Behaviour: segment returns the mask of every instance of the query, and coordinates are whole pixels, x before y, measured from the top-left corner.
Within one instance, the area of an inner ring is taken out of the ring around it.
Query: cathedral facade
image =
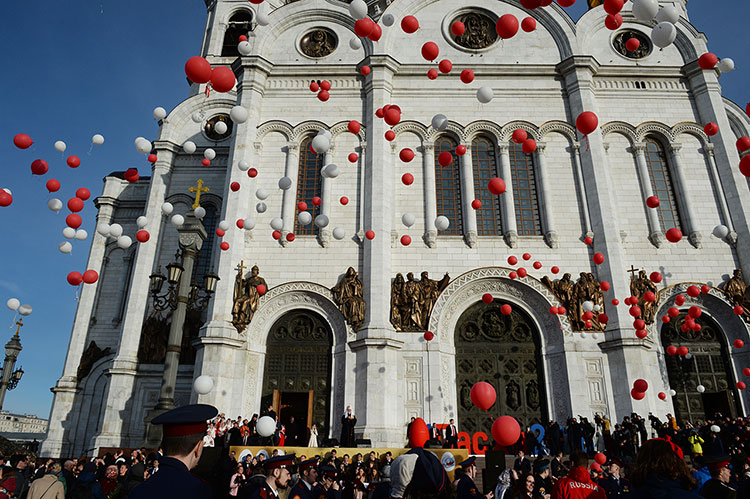
[[[750,364],[748,348],[736,348],[736,340],[748,341],[744,275],[750,275],[750,190],[738,167],[737,138],[750,134],[750,120],[737,105],[722,97],[718,70],[701,71],[696,59],[708,50],[706,38],[689,20],[686,0],[669,0],[680,12],[675,43],[661,50],[649,38],[653,24],[641,22],[626,8],[620,29],[606,29],[603,7],[592,8],[576,23],[556,4],[528,12],[517,0],[479,0],[470,4],[421,0],[368,1],[369,14],[382,28],[380,40],[357,42],[347,3],[334,0],[265,1],[259,14],[244,0],[207,0],[207,23],[200,54],[216,66],[229,66],[238,78],[234,91],[220,94],[193,83],[186,98],[161,121],[152,174],[132,184],[119,172],[105,177],[96,224],[118,224],[133,237],[138,216],[146,216],[150,240],[124,249],[100,233],[94,235],[87,268],[99,271],[99,282],[83,288],[62,377],[58,380],[43,455],[79,455],[90,449],[139,446],[144,440],[147,414],[159,400],[172,312],[159,301],[150,276],[165,272],[179,246],[172,215],[189,215],[198,192],[206,235],[190,278],[200,288],[214,272],[220,279],[208,303],[187,310],[173,396],[177,404],[208,402],[230,417],[249,417],[272,404],[283,420],[291,415],[319,429],[321,441],[339,437],[341,415],[349,404],[357,417],[356,435],[378,446],[403,446],[410,416],[441,424],[454,417],[460,431],[489,433],[493,418],[507,413],[525,424],[600,414],[619,419],[633,412],[698,420],[715,408],[727,414],[747,414],[750,396],[734,387]],[[537,30],[499,40],[494,25],[505,14],[536,19]],[[454,69],[431,80],[420,49],[433,40]],[[490,381],[498,396],[488,414],[473,407],[468,393],[476,381]],[[597,114],[600,128],[585,137],[576,131],[576,117],[585,110]],[[387,104],[401,108],[401,121],[392,128],[375,114]],[[324,155],[311,152],[311,141],[321,130],[329,132],[331,147]],[[520,129],[537,142],[536,151],[527,155],[511,136]],[[198,395],[192,381],[202,374],[214,380],[214,390]],[[421,29],[409,35],[399,25],[407,14],[418,18]],[[641,377],[650,384],[642,400],[631,397],[633,382]],[[330,99],[321,102],[309,86],[330,81]],[[493,177],[505,179],[506,193],[494,196],[486,186]],[[624,299],[636,295],[643,323],[636,323]],[[250,117],[239,124],[229,118],[233,106],[245,107]],[[475,95],[479,87],[492,87],[494,99],[482,105]],[[458,76],[464,68],[474,70],[475,80],[465,85]],[[238,54],[238,36],[247,35],[248,55]],[[674,227],[685,236],[675,244],[664,237]],[[217,152],[209,167],[200,164],[208,147]],[[698,327],[682,327],[692,306]],[[450,30],[457,19],[467,28],[459,37]],[[670,355],[670,346],[688,348],[688,355]],[[711,138],[703,130],[709,121],[719,125]],[[624,46],[633,37],[641,42],[634,52]],[[200,178],[209,191],[190,192]],[[198,151],[186,153],[185,141],[195,142]],[[348,129],[352,119],[362,124],[356,134]],[[169,217],[162,212],[165,201],[175,207]],[[433,125],[434,115],[443,114],[448,121]],[[221,220],[230,228],[216,232]]]

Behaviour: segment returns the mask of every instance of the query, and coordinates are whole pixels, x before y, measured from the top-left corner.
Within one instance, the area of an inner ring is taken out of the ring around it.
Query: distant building
[[[0,436],[14,442],[25,443],[33,441],[35,439],[41,441],[47,432],[48,426],[48,420],[42,419],[35,415],[29,414],[21,415],[17,414],[13,414],[7,411],[0,411]]]

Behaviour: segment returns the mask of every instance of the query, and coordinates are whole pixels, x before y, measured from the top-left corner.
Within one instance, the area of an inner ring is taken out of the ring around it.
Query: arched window
[[[509,157],[510,161],[515,212],[518,234],[522,236],[542,235],[539,211],[539,204],[535,174],[533,156],[524,153],[520,144],[509,142]]]
[[[301,201],[307,202],[308,210],[313,217],[313,223],[305,226],[300,225],[295,217],[295,227],[294,231],[296,235],[311,235],[316,233],[316,227],[314,224],[314,220],[320,211],[320,206],[314,206],[312,202],[312,198],[321,196],[321,171],[325,159],[323,154],[319,155],[311,151],[312,136],[308,136],[301,143],[299,149],[299,159],[297,193],[295,206]]]
[[[661,143],[651,137],[645,140],[646,145],[645,154],[649,176],[654,196],[658,197],[660,204],[656,209],[657,211],[662,230],[666,232],[669,228],[675,228],[682,229],[681,219],[675,197],[675,192],[670,173],[664,148]]]
[[[442,232],[447,235],[461,235],[463,231],[463,224],[461,206],[460,174],[459,159],[455,152],[458,143],[450,136],[442,136],[435,141],[434,148],[437,216],[446,216],[450,222],[449,228]],[[444,167],[439,164],[438,159],[440,152],[449,151],[453,156],[453,162],[449,165]]]
[[[239,38],[242,35],[247,35],[251,28],[252,14],[246,10],[240,10],[231,16],[226,29],[224,37],[221,55],[227,57],[239,57],[240,54],[238,50]]]
[[[204,227],[207,233],[207,236],[201,247],[194,265],[192,277],[192,282],[201,284],[205,275],[209,273],[211,269],[211,260],[214,248],[217,243],[216,238],[216,230],[218,222],[217,208],[213,205],[207,204],[202,206],[207,211],[202,221]]]
[[[480,200],[482,204],[480,209],[476,210],[477,231],[478,235],[502,235],[502,225],[500,197],[491,194],[487,187],[490,179],[498,176],[496,156],[496,150],[492,141],[484,137],[477,137],[472,142],[472,159],[474,182],[474,193],[476,199]]]

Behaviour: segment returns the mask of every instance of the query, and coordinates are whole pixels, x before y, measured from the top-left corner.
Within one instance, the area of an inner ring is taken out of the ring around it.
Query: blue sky
[[[0,88],[2,119],[0,126],[0,187],[11,189],[15,199],[10,208],[0,208],[0,230],[3,245],[0,263],[0,341],[3,345],[10,337],[13,313],[2,305],[11,296],[35,307],[22,330],[23,349],[19,361],[26,372],[20,386],[7,394],[4,409],[47,417],[53,396],[49,390],[61,374],[76,306],[75,291],[65,280],[71,270],[85,271],[89,241],[75,241],[72,256],[58,253],[66,210],[56,215],[46,207],[50,197],[44,185],[49,178],[58,178],[63,187],[55,196],[66,202],[80,186],[89,188],[93,196],[82,213],[85,229],[93,234],[95,211],[92,201],[101,191],[103,177],[111,171],[137,167],[142,175],[149,175],[150,167],[132,144],[136,136],[155,138],[158,130],[151,111],[160,105],[169,111],[187,95],[183,63],[199,51],[205,22],[205,6],[203,0],[130,0],[126,2],[107,0],[81,0],[66,2],[45,0],[9,3],[0,19],[3,76]],[[738,68],[720,79],[725,95],[744,107],[750,95],[746,90],[750,68],[745,21],[750,15],[750,2],[695,0],[689,3],[690,20],[709,37],[709,48],[720,57],[733,57]],[[31,135],[36,145],[24,152],[13,147],[12,138],[19,131]],[[31,176],[29,165],[36,157],[48,160],[51,172],[42,177]],[[63,159],[72,153],[83,161],[78,169],[69,169]],[[584,0],[579,0],[569,13],[576,19],[586,8]],[[102,133],[106,142],[89,152],[94,133]],[[52,147],[57,139],[69,145],[64,157]]]

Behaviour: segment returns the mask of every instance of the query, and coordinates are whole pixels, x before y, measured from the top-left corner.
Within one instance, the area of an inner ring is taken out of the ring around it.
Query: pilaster
[[[537,143],[536,155],[537,177],[538,187],[541,194],[541,201],[540,205],[542,209],[543,219],[543,226],[545,241],[550,248],[557,248],[558,242],[558,235],[555,229],[554,216],[551,199],[551,192],[548,175],[548,171],[545,152],[546,148],[546,143]]]
[[[437,216],[436,197],[436,182],[434,152],[434,143],[423,142],[422,146],[423,160],[423,176],[424,180],[423,185],[424,210],[425,224],[425,230],[423,239],[429,248],[435,247],[437,240],[437,230],[434,223]]]
[[[689,187],[685,177],[684,169],[680,153],[682,146],[681,144],[671,143],[668,148],[674,172],[678,185],[679,198],[685,215],[685,228],[688,235],[688,240],[695,248],[701,248],[701,235],[697,227],[697,220],[695,217],[692,200]]]
[[[518,238],[517,225],[515,214],[515,210],[512,180],[512,173],[509,152],[509,144],[499,144],[498,147],[500,171],[500,177],[504,180],[506,187],[505,193],[501,195],[503,226],[504,237],[507,245],[512,248],[516,247]]]
[[[464,237],[466,242],[469,247],[475,247],[477,242],[477,228],[476,213],[471,204],[475,198],[471,144],[467,144],[465,153],[459,157],[460,161],[461,194],[465,236]]]
[[[632,149],[634,153],[642,192],[647,199],[654,195],[645,155],[646,144],[644,142],[633,144]],[[649,229],[649,238],[653,245],[658,248],[664,243],[664,237],[662,229],[666,230],[666,228],[661,228],[656,209],[648,208],[646,212]]]

